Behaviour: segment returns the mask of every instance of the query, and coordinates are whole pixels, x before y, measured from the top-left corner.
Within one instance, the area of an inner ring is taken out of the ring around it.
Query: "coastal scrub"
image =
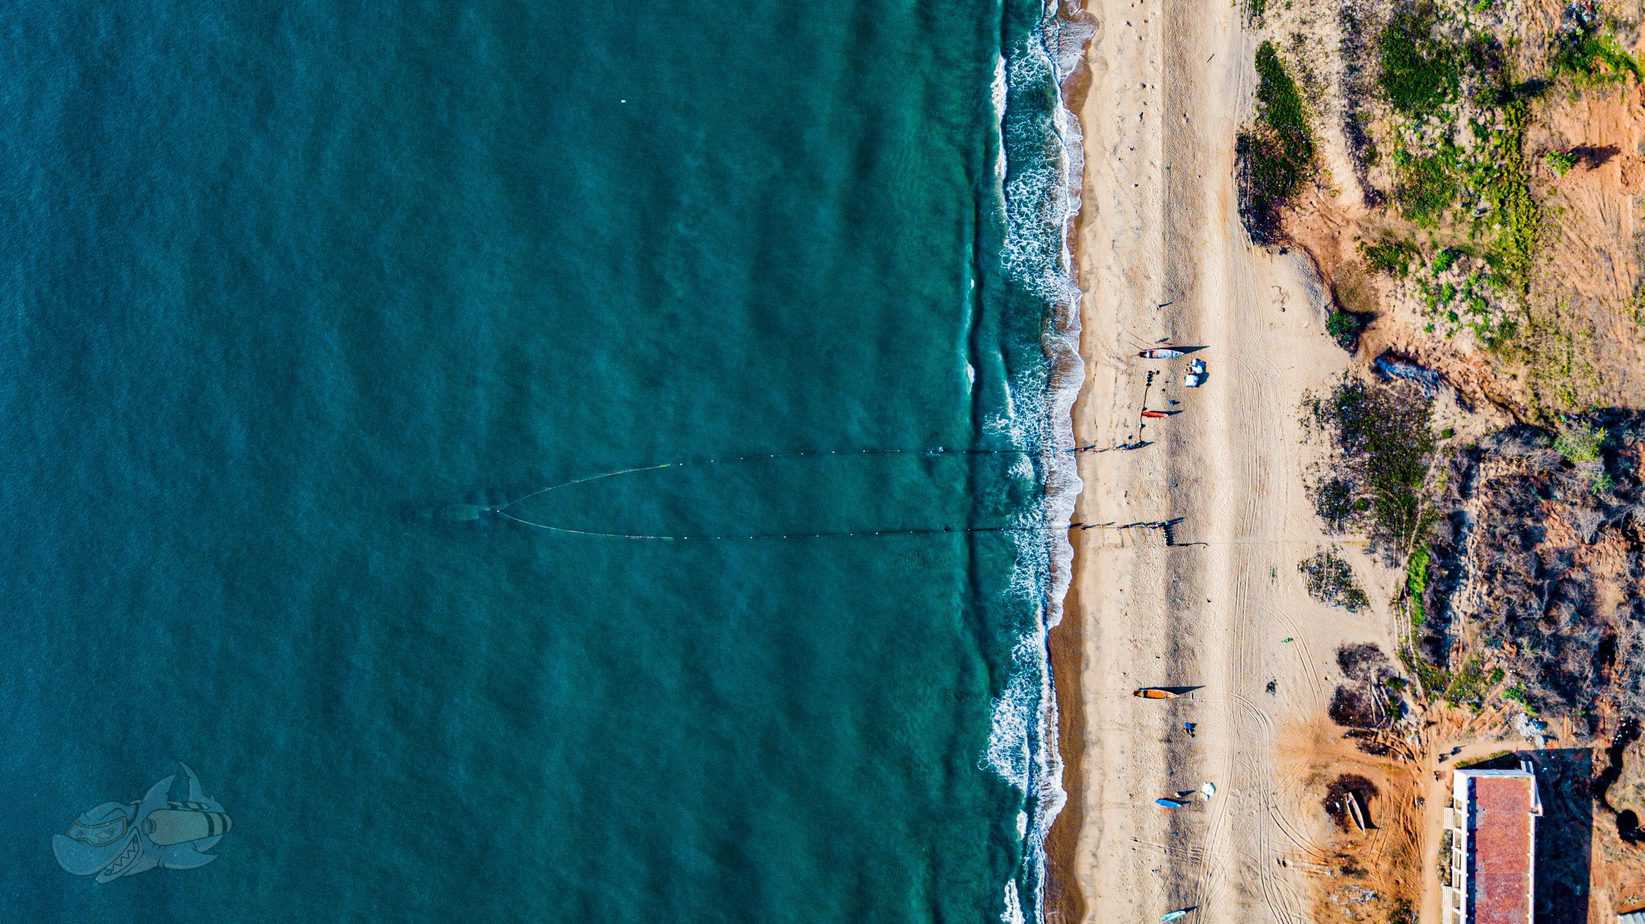
[[[1397,563],[1417,544],[1429,516],[1425,502],[1425,484],[1437,442],[1431,428],[1431,404],[1421,389],[1404,382],[1372,383],[1346,374],[1327,395],[1305,398],[1304,407],[1313,426],[1330,440],[1334,456],[1330,464],[1331,476],[1312,487],[1317,508],[1326,491],[1350,500],[1343,524],[1365,530],[1375,548]],[[1341,500],[1334,498],[1329,507],[1341,508]]]
[[[1298,570],[1303,575],[1308,592],[1313,598],[1329,605],[1343,608],[1353,614],[1369,607],[1369,599],[1355,577],[1351,567],[1336,548],[1321,550],[1299,563]]]
[[[1299,86],[1285,66],[1272,42],[1264,41],[1255,54],[1255,66],[1258,77],[1256,122],[1239,133],[1236,142],[1236,161],[1239,178],[1240,212],[1247,230],[1257,244],[1275,243],[1282,238],[1280,214],[1312,173],[1316,148],[1308,123],[1306,108]]]

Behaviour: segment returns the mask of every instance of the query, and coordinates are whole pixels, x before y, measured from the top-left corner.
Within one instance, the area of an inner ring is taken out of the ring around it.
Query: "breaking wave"
[[[1043,307],[1043,365],[1012,375],[1004,415],[989,422],[987,430],[1021,448],[1046,450],[1074,445],[1072,408],[1084,380],[1084,367],[1078,351],[1080,292],[1074,272],[1069,236],[1079,208],[1083,161],[1081,128],[1065,105],[1063,90],[1093,32],[1073,6],[1062,9],[1052,0],[1042,8],[1039,25],[1003,57],[993,88],[1001,145],[996,166],[997,192],[1004,215],[1003,263],[1010,285],[1033,296]],[[1062,621],[1062,603],[1070,584],[1073,550],[1065,528],[1021,533],[1010,589],[1027,614],[1012,652],[1007,684],[994,703],[990,735],[982,763],[1024,794],[1026,806],[1018,824],[1024,859],[1015,876],[1005,884],[1002,921],[1012,924],[1044,921],[1045,837],[1066,800],[1057,737],[1058,712],[1049,654],[1049,631]],[[1039,478],[1045,489],[1039,509],[1022,512],[1018,525],[1063,526],[1070,522],[1082,485],[1072,452],[1041,451],[1022,460],[1031,470],[1012,474]]]

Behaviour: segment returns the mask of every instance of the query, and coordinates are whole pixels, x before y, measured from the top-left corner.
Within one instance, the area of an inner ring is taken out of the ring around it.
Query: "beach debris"
[[[1282,644],[1288,644],[1294,642],[1294,637],[1287,636],[1281,640]]]
[[[1346,804],[1347,813],[1355,826],[1362,831],[1366,830],[1368,826],[1364,809],[1356,792],[1350,789],[1346,793],[1344,797]]]
[[[1178,809],[1189,805],[1190,803],[1184,800],[1162,797],[1154,800],[1154,805],[1167,809]]]
[[[1269,695],[1277,695],[1277,679],[1271,679],[1266,683],[1265,692]]]
[[[1197,727],[1197,723],[1191,722],[1183,722],[1183,729],[1189,737],[1195,737]]]
[[[1204,384],[1208,377],[1208,367],[1204,360],[1196,358],[1189,363],[1189,370],[1184,374],[1183,385],[1188,388],[1197,388]]]
[[[1322,805],[1341,831],[1368,831],[1374,827],[1369,814],[1370,799],[1378,794],[1375,785],[1365,777],[1354,774],[1345,774],[1340,776],[1327,787]]]
[[[1160,687],[1144,687],[1134,691],[1133,696],[1146,699],[1170,699],[1175,698],[1180,695],[1175,691],[1168,688]]]
[[[1513,723],[1514,730],[1522,737],[1531,740],[1540,748],[1546,747],[1548,724],[1542,720],[1532,717],[1528,713],[1521,711],[1514,716]]]
[[[1204,801],[1210,801],[1214,796],[1216,792],[1216,787],[1214,783],[1208,781],[1203,784],[1199,791],[1203,797]]]
[[[1419,365],[1389,350],[1374,359],[1373,367],[1378,376],[1387,381],[1398,379],[1413,382],[1420,386],[1426,396],[1431,398],[1435,396],[1444,382],[1443,376],[1439,372]]]
[[[1180,358],[1186,354],[1183,350],[1171,347],[1157,347],[1139,351],[1139,356],[1146,359],[1164,360]]]

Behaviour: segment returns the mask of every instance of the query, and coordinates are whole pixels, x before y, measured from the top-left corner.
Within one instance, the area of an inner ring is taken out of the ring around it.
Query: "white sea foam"
[[[996,117],[997,143],[998,155],[995,162],[995,169],[998,180],[1003,183],[1007,170],[1007,154],[1004,137],[1007,94],[1007,59],[1002,55],[997,60],[991,90],[991,96]]]
[[[1025,918],[1022,908],[1016,880],[1007,880],[1004,892],[1004,910],[1001,915],[1002,924],[1025,924]]]
[[[1056,0],[1047,0],[1040,29],[996,69],[993,100],[1000,119],[999,195],[1006,220],[1003,261],[1013,281],[1045,301],[1050,313],[1043,340],[1047,367],[1008,384],[1005,417],[987,422],[987,431],[1024,448],[1073,446],[1072,408],[1084,379],[1083,363],[1078,353],[1080,292],[1073,271],[1068,235],[1079,208],[1083,159],[1080,127],[1061,99],[1061,86],[1073,71],[1092,32],[1091,27],[1059,18]],[[1004,923],[1015,924],[1044,921],[1044,838],[1066,799],[1056,735],[1058,715],[1048,647],[1048,632],[1059,623],[1071,576],[1073,549],[1064,529],[1023,531],[1011,582],[1012,594],[1028,602],[1031,618],[1013,649],[1006,688],[996,700],[984,764],[1025,794],[1027,808],[1017,819],[1026,868],[1005,885]],[[1036,455],[1046,490],[1042,510],[1023,513],[1020,526],[1061,526],[1069,523],[1082,486],[1072,452],[1048,451]],[[1010,112],[1010,89],[1043,87],[1048,81],[1057,87],[1059,99],[1047,124],[1043,111]],[[1034,890],[1025,915],[1019,881]],[[1007,150],[1023,155],[1008,161]]]

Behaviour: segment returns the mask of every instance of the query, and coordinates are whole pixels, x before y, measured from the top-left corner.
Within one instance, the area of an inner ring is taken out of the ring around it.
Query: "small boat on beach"
[[[1190,804],[1189,802],[1177,799],[1162,797],[1154,800],[1154,804],[1162,808],[1169,809],[1175,809],[1184,807]]]
[[[1142,410],[1140,417],[1150,419],[1163,419],[1174,415],[1177,411],[1169,411],[1153,410]]]
[[[1169,922],[1180,921],[1186,918],[1190,909],[1182,909],[1168,912],[1161,917],[1161,922]]]
[[[1345,794],[1344,798],[1348,814],[1355,826],[1361,831],[1367,830],[1368,826],[1364,810],[1356,793],[1350,790]]]
[[[1140,351],[1138,355],[1143,358],[1148,359],[1165,360],[1179,358],[1186,355],[1184,351],[1174,348],[1164,347],[1162,348],[1151,348]]]
[[[1158,687],[1144,687],[1134,691],[1133,695],[1138,698],[1151,699],[1173,699],[1180,695],[1178,693],[1166,688]]]

